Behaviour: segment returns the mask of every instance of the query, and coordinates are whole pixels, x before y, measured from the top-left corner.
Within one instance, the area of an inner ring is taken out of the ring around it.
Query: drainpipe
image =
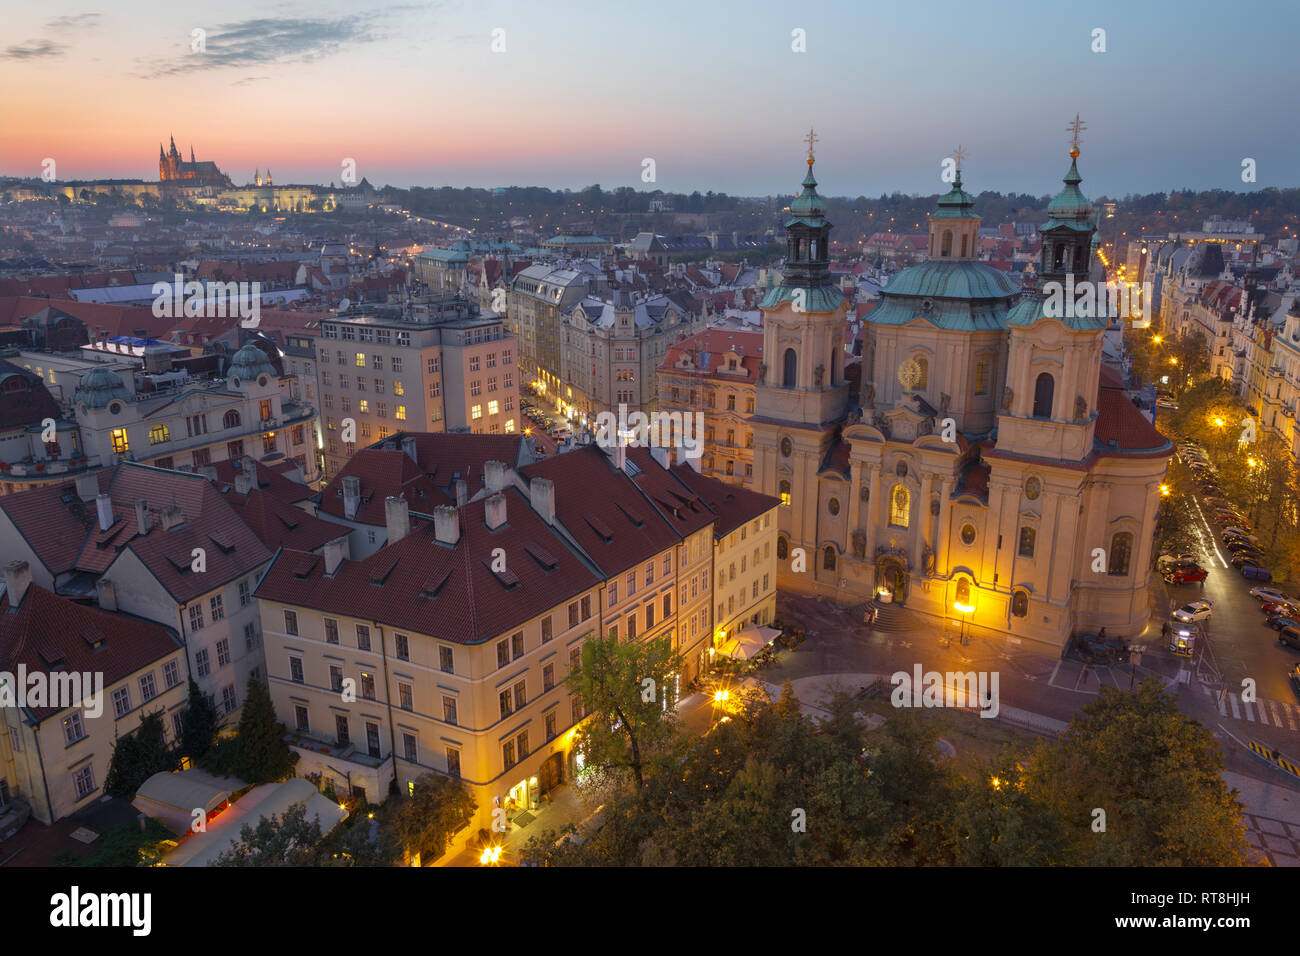
[[[33,735],[36,745],[38,759],[38,763],[40,767],[42,784],[45,794],[46,807],[50,820],[51,826],[55,821],[55,809],[53,806],[48,787],[48,781],[40,745],[40,722],[35,725],[35,732]]]
[[[385,703],[390,735],[390,758],[392,762],[394,776],[393,780],[395,785],[397,780],[395,730],[391,701],[391,689],[383,630],[383,626],[378,621],[371,621],[379,638],[385,685]]]

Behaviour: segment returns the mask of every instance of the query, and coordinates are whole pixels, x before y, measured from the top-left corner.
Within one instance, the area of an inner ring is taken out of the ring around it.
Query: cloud
[[[310,62],[338,52],[346,46],[374,42],[383,38],[373,27],[374,17],[358,15],[333,19],[260,18],[222,25],[208,32],[205,52],[187,54],[154,67],[149,73],[152,78],[196,71],[236,67],[246,68],[252,64],[278,64]]]
[[[86,13],[77,15],[61,16],[53,18],[46,23],[46,28],[51,30],[74,29],[95,26],[101,15],[97,13]]]
[[[24,44],[18,44],[8,47],[0,54],[0,58],[15,59],[21,60],[61,56],[66,50],[66,46],[47,40],[35,40]]]

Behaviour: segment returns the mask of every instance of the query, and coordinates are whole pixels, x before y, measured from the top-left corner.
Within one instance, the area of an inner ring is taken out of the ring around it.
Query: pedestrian
[[[1161,636],[1162,634],[1162,640],[1167,640],[1172,630],[1169,622],[1164,622],[1162,625]]]
[[[1098,637],[1098,641],[1104,641],[1106,637],[1106,628],[1102,627],[1099,632]]]

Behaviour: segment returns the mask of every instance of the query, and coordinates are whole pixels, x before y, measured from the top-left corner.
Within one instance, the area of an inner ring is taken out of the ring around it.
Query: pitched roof
[[[721,538],[780,504],[780,499],[727,483],[715,478],[699,474],[685,462],[672,467],[673,476],[696,492],[717,518],[714,530],[715,538]]]
[[[290,470],[297,464],[291,459],[276,463],[276,468],[249,458],[243,459],[226,459],[211,465],[216,471],[218,485],[233,484],[237,475],[242,472],[246,462],[251,462],[255,467],[257,488],[283,502],[292,505],[313,497],[315,493],[309,485],[291,480],[282,471],[287,465]]]
[[[32,583],[15,608],[6,594],[0,602],[0,671],[16,673],[21,663],[28,673],[102,673],[104,686],[109,686],[177,651],[181,645],[174,633],[161,625],[120,613],[107,612],[63,598]],[[37,722],[65,708],[49,706],[28,710]]]
[[[350,529],[337,523],[326,521],[279,499],[271,493],[255,488],[247,494],[240,494],[231,485],[223,485],[220,490],[241,519],[270,551],[281,547],[304,551],[313,551],[324,546],[328,542],[347,535]]]
[[[507,522],[491,531],[484,522],[486,499],[470,502],[458,510],[461,535],[455,546],[437,542],[433,522],[417,517],[409,534],[365,559],[343,562],[332,577],[326,575],[322,558],[298,551],[282,551],[267,571],[256,593],[261,598],[374,621],[461,644],[482,644],[598,584],[601,580],[573,549],[529,507],[527,499],[513,486],[505,490]],[[500,575],[492,570],[492,553],[497,547],[506,551],[508,572]]]
[[[40,378],[28,370],[0,359],[0,429],[11,429],[33,425],[47,418],[58,420],[62,415],[59,407]]]
[[[363,524],[382,526],[386,524],[385,501],[387,497],[405,497],[414,510],[430,512],[438,505],[454,504],[454,500],[436,486],[430,478],[403,451],[370,447],[357,452],[335,475],[322,491],[319,510],[330,515]],[[360,500],[354,518],[346,519],[343,494],[344,480],[351,477],[360,479]]]

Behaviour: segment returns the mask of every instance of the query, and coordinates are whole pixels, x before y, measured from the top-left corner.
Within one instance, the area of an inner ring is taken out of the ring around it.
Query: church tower
[[[1010,358],[998,424],[998,452],[1077,462],[1092,454],[1104,329],[1109,324],[1103,283],[1094,280],[1091,264],[1095,223],[1092,205],[1079,189],[1078,132],[1084,125],[1075,118],[1070,167],[1062,190],[1047,207],[1048,222],[1042,227],[1042,251],[1037,281],[1008,316]]]
[[[829,224],[825,217],[826,202],[816,191],[817,183],[813,173],[815,133],[808,134],[807,172],[799,196],[791,203],[785,227],[787,234],[787,255],[780,283],[770,290],[758,305],[763,315],[763,359],[756,388],[756,414],[752,420],[755,442],[756,489],[783,499],[778,525],[792,546],[807,548],[809,555],[818,547],[819,475],[833,454],[850,397],[844,374],[844,336],[847,325],[848,302],[830,275]],[[779,578],[785,586],[799,587],[799,580],[784,581],[790,563],[781,560]]]

